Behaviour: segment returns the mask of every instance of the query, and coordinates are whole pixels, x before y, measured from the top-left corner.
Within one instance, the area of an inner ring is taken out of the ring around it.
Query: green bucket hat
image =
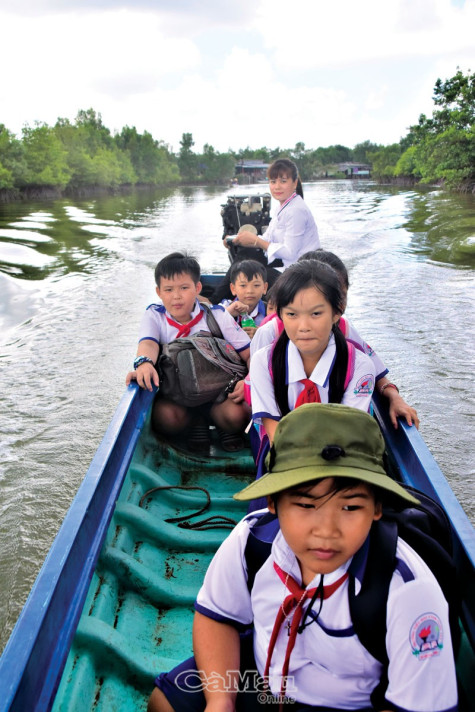
[[[417,500],[386,474],[383,463],[384,440],[376,420],[366,412],[340,404],[326,404],[308,403],[294,410],[281,419],[275,432],[274,443],[266,459],[268,473],[233,496],[238,500],[248,500],[276,493],[309,481],[331,477],[341,477],[354,478],[382,489],[408,503],[417,504]]]

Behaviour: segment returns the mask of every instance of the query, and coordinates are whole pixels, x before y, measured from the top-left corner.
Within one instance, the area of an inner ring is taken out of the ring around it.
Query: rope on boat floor
[[[237,524],[237,521],[229,517],[218,515],[211,516],[196,522],[187,521],[198,516],[207,510],[211,504],[211,497],[208,491],[203,487],[188,485],[167,485],[154,487],[145,492],[139,503],[139,507],[142,507],[145,500],[154,492],[161,490],[171,490],[176,489],[189,491],[198,490],[205,493],[207,500],[204,506],[197,511],[187,515],[165,519],[164,521],[168,523],[177,523],[177,527],[192,530],[205,530],[222,528],[231,529]]]

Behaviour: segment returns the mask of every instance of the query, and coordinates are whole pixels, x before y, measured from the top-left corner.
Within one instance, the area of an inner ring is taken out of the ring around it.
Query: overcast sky
[[[147,131],[177,152],[182,132],[192,132],[197,152],[208,142],[220,151],[261,146],[288,148],[302,140],[308,149],[338,143],[351,147],[366,139],[386,145],[399,140],[422,112],[431,114],[435,79],[452,77],[457,68],[475,70],[475,0],[134,0],[0,0],[0,123],[19,135],[23,125],[38,121],[53,125],[58,117],[74,119],[79,109],[95,108],[109,129],[119,131],[126,125]]]

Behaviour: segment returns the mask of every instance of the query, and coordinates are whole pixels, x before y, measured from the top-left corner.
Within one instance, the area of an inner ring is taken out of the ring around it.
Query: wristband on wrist
[[[386,388],[394,388],[399,394],[399,390],[398,388],[395,384],[391,383],[387,383],[382,386],[381,387],[379,390],[380,395],[384,395],[383,394]]]
[[[153,365],[154,366],[155,365],[154,360],[146,356],[139,356],[137,357],[136,357],[133,363],[133,367],[135,371],[141,364],[145,363],[149,363]]]

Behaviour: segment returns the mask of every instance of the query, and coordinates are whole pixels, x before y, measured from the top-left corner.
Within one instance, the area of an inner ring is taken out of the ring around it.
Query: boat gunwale
[[[0,705],[2,710],[49,710],[53,702],[78,624],[97,562],[120,491],[153,398],[155,394],[132,384],[124,393],[47,555],[0,659]]]

